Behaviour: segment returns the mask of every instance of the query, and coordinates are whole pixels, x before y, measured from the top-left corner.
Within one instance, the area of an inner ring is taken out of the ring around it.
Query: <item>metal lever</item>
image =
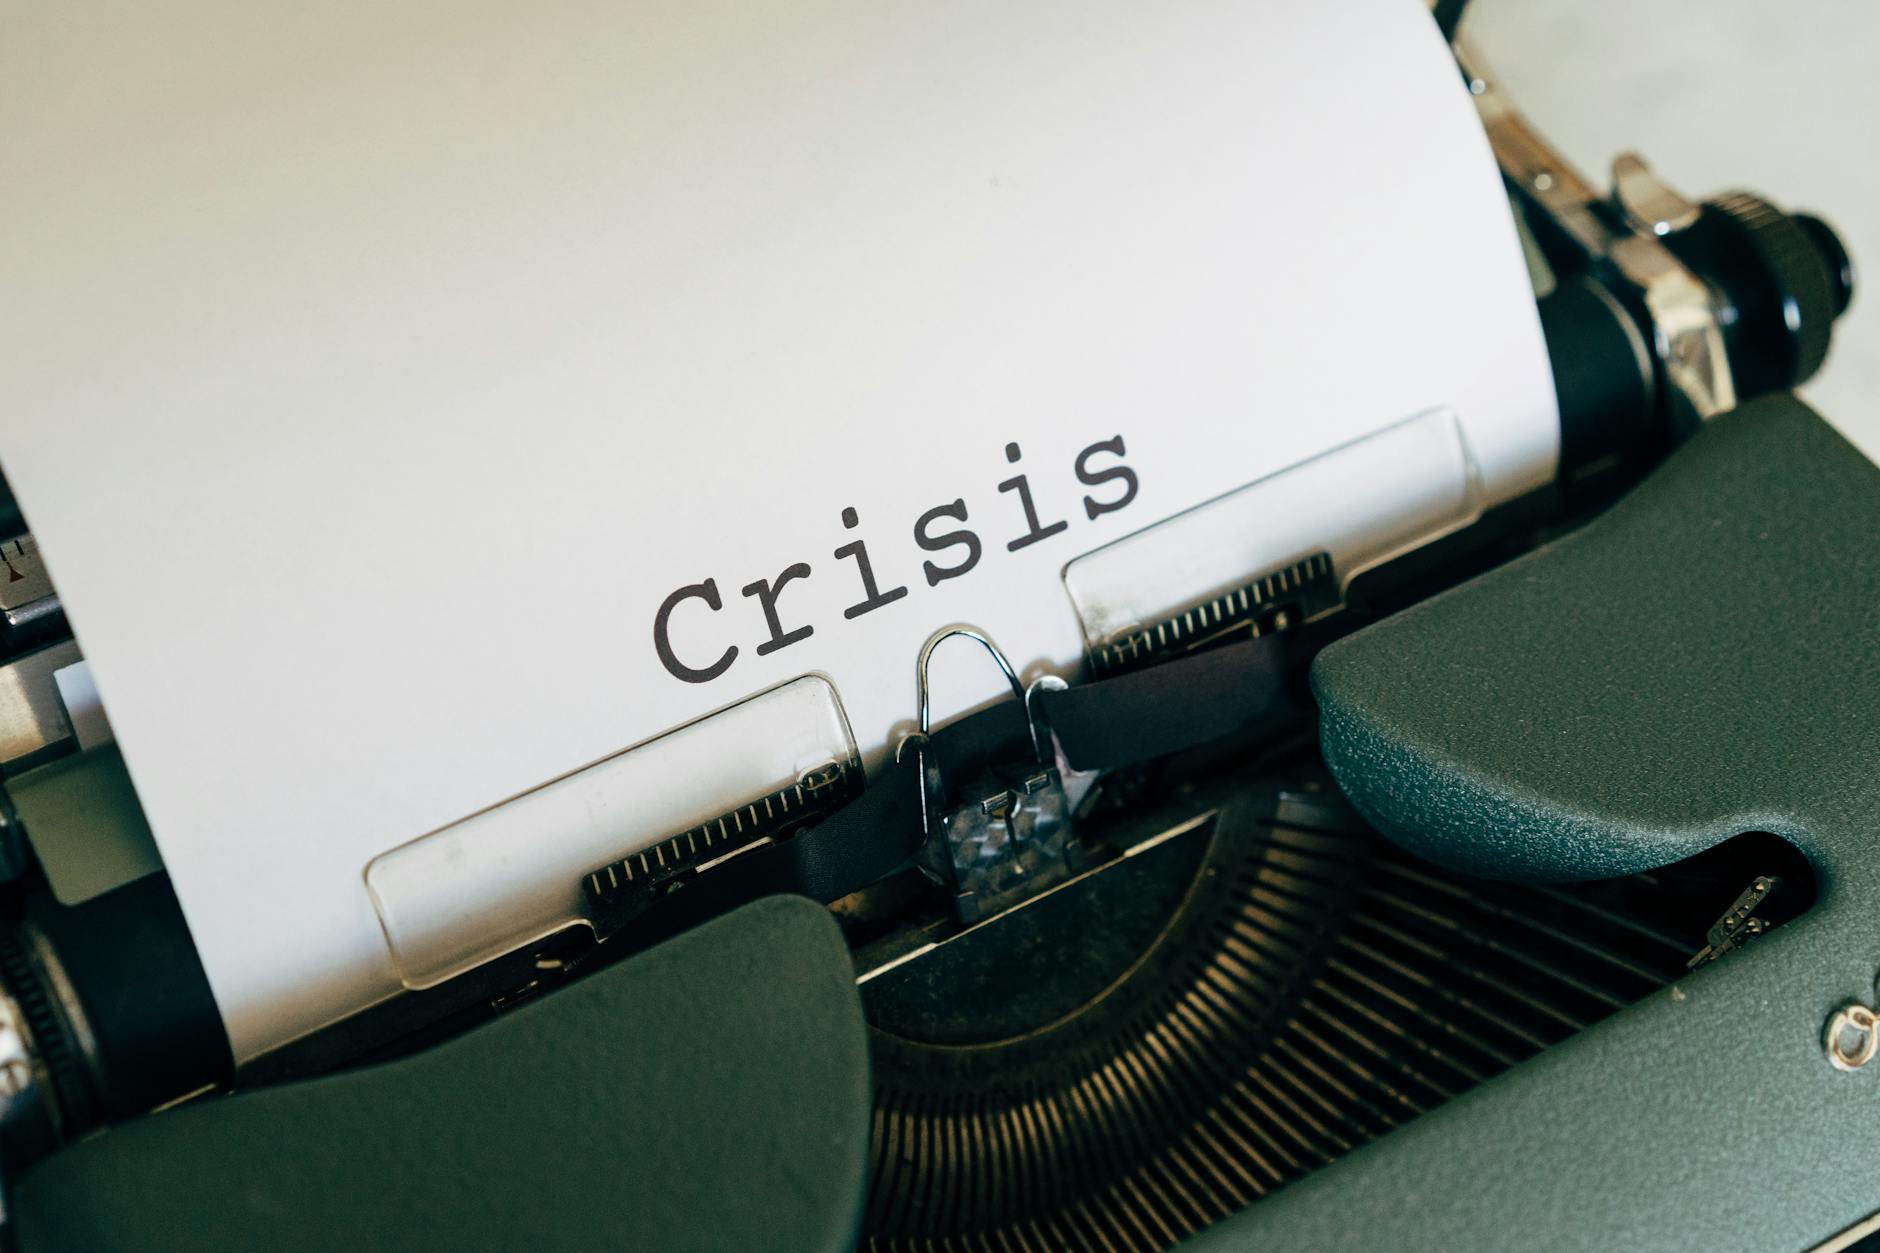
[[[1614,159],[1612,166],[1613,199],[1634,231],[1660,237],[1688,228],[1698,220],[1701,208],[1664,183],[1637,153],[1626,152]]]

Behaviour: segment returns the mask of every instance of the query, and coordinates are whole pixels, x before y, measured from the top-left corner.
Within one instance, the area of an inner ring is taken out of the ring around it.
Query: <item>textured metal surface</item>
[[[1821,805],[1880,813],[1880,472],[1799,402],[1787,396],[1758,401],[1706,427],[1635,491],[1581,531],[1327,648],[1313,665],[1325,759],[1348,796],[1380,831],[1429,859],[1472,873],[1553,881],[1617,875],[1674,862],[1745,830],[1771,830],[1811,852],[1824,851]]]
[[[1356,1240],[1402,1249],[1805,1249],[1879,1210],[1880,1074],[1838,1072],[1822,1055],[1822,1026],[1844,1001],[1873,999],[1880,960],[1880,552],[1880,475],[1793,399],[1763,400],[1709,427],[1627,500],[1581,535],[1346,642],[1321,677],[1321,694],[1349,713],[1360,651],[1372,648],[1371,690],[1392,710],[1403,697],[1429,696],[1430,723],[1455,718],[1459,705],[1437,691],[1445,674],[1482,732],[1475,757],[1422,752],[1420,735],[1392,763],[1356,752],[1351,722],[1333,730],[1348,781],[1380,770],[1369,804],[1423,830],[1417,842],[1459,862],[1558,876],[1667,860],[1732,830],[1759,826],[1791,836],[1816,865],[1821,895],[1808,914],[1208,1233],[1196,1247],[1335,1247]],[[1416,792],[1444,801],[1447,814],[1413,812]]]
[[[826,911],[801,898],[776,897],[753,904],[437,1047],[405,1058],[320,1079],[190,1104],[120,1126],[52,1156],[20,1181],[10,1198],[9,1223],[23,1253],[108,1253],[112,1250],[388,1250],[838,1250],[851,1247],[864,1179],[868,1083],[865,1038],[846,950]]]
[[[966,1045],[935,1046],[875,1031],[874,1173],[864,1224],[870,1250],[1165,1249],[1564,1039],[1681,975],[1710,918],[1737,890],[1699,870],[1567,889],[1490,883],[1445,874],[1377,839],[1331,794],[1250,794],[1224,807],[1185,901],[1151,949],[1100,995],[1037,1030]]]

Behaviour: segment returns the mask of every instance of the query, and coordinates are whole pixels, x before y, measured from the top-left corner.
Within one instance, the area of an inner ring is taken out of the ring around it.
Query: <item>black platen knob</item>
[[[1667,237],[1666,244],[1717,293],[1731,366],[1739,399],[1795,387],[1818,372],[1828,353],[1833,322],[1851,301],[1854,280],[1852,262],[1832,229],[1815,217],[1788,214],[1755,195],[1736,191],[1706,202],[1697,223]]]
[[[1828,224],[1818,217],[1808,214],[1796,214],[1793,219],[1808,235],[1829,265],[1833,282],[1837,316],[1846,312],[1851,302],[1855,286],[1855,267],[1839,237]]]

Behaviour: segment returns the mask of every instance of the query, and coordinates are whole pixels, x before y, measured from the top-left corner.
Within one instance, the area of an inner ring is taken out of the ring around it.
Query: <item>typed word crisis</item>
[[[674,678],[690,683],[708,683],[729,671],[741,654],[741,645],[727,645],[715,655],[688,644],[688,632],[726,604],[715,576],[673,590],[659,606],[653,622],[654,645],[661,663]],[[928,508],[911,525],[911,541],[924,555],[920,570],[929,588],[970,575],[985,555],[986,545],[978,531],[964,524],[994,525],[972,519],[963,497]],[[1070,469],[1081,488],[1081,511],[1088,521],[1125,508],[1138,496],[1138,474],[1121,460],[1127,453],[1122,435],[1089,444],[1077,454]],[[787,591],[792,585],[811,578],[816,568],[800,560],[769,577],[761,577],[742,585],[738,593],[757,602],[767,627],[768,637],[750,643],[756,655],[765,656],[811,638],[817,628],[792,616]],[[996,485],[998,492],[1011,498],[1006,517],[996,521],[1002,531],[1022,525],[1023,531],[1003,543],[1006,552],[1016,552],[1068,531],[1069,518],[1044,519],[1051,512],[1049,492],[1035,493],[1027,473],[1020,471]],[[844,619],[857,619],[909,596],[908,584],[882,587],[866,539],[858,535],[832,550],[831,557],[854,584],[857,601],[843,610]],[[854,532],[862,524],[857,510],[851,505],[840,512],[844,529]],[[1006,462],[1016,466],[1023,458],[1019,443],[1008,443],[1004,448]]]

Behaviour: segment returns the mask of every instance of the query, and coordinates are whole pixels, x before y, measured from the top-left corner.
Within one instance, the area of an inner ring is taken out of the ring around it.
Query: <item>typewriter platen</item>
[[[1879,472],[1787,392],[1820,369],[1855,278],[1831,227],[1744,192],[1691,201],[1628,155],[1601,188],[1574,171],[1458,50],[1530,257],[1561,410],[1561,475],[1546,491],[1484,511],[1458,469],[1446,508],[1253,569],[1173,613],[1141,610],[1143,557],[1099,549],[1065,573],[1091,643],[1085,682],[1023,681],[997,641],[962,623],[908,659],[912,734],[870,771],[814,678],[781,687],[597,767],[662,798],[621,847],[519,872],[501,863],[500,822],[552,822],[552,794],[476,816],[376,859],[365,878],[409,993],[234,1069],[209,990],[108,736],[86,703],[79,654],[18,510],[6,523],[7,863],[15,900],[0,944],[10,1232],[23,1249],[259,1247],[1158,1248],[1262,1238],[1281,1245],[1813,1247],[1880,1214],[1863,1158],[1879,1037],[1872,844],[1880,824]],[[434,884],[468,863],[578,894],[582,925],[540,933],[552,907],[470,935]],[[1378,456],[1439,478],[1456,467],[1452,421],[1432,412],[1283,473],[1308,494]],[[766,747],[805,768],[709,816],[687,808],[693,763],[782,724],[801,739]],[[977,653],[1011,697],[947,726],[930,725],[930,661],[939,648]],[[1228,497],[1143,534],[1141,547],[1225,548],[1241,517]],[[129,886],[65,906],[106,857]]]

